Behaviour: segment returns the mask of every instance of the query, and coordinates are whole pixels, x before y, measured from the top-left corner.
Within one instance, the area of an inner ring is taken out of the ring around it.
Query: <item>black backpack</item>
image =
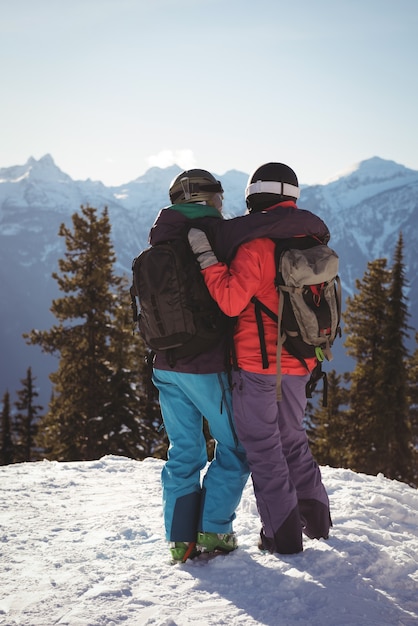
[[[337,253],[328,246],[310,237],[302,237],[285,240],[276,240],[276,287],[279,293],[279,309],[277,313],[272,311],[256,298],[251,298],[255,305],[255,312],[259,334],[263,365],[263,369],[268,367],[267,353],[264,338],[262,312],[278,323],[277,361],[278,381],[278,395],[280,399],[280,366],[281,350],[283,346],[308,369],[305,359],[316,356],[319,363],[312,373],[306,389],[308,397],[312,397],[312,392],[319,380],[323,380],[324,386],[323,405],[327,406],[327,376],[322,370],[322,361],[333,359],[331,348],[337,336],[341,336],[340,320],[341,316],[341,287],[338,272],[339,259]]]
[[[146,344],[152,351],[165,351],[169,364],[173,367],[178,358],[198,355],[213,347],[226,332],[226,318],[210,295],[200,271],[200,267],[187,241],[182,239],[177,239],[149,247],[132,261],[133,281],[131,291],[133,317]],[[139,303],[139,314],[137,304],[137,298]]]

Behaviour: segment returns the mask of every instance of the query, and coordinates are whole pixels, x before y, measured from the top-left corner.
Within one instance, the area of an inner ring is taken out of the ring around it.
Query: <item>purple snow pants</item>
[[[302,529],[311,538],[327,538],[331,523],[328,497],[321,479],[320,469],[312,456],[303,424],[303,420],[307,402],[305,388],[310,375],[298,376],[282,375],[282,401],[276,402],[276,376],[251,373],[241,370],[233,373],[233,408],[237,434],[246,452],[251,472],[257,505],[262,524],[262,537],[266,538],[263,545],[272,552],[290,553],[302,551]]]

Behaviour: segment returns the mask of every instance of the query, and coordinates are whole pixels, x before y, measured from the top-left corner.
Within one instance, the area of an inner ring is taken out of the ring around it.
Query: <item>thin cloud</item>
[[[192,150],[188,149],[176,150],[171,150],[165,149],[154,155],[148,157],[147,160],[150,167],[155,167],[165,168],[175,164],[184,169],[189,169],[195,167],[195,158]]]

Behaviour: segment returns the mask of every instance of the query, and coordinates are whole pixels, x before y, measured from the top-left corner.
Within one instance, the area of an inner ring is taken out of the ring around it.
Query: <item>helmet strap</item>
[[[191,197],[189,183],[189,178],[187,177],[185,177],[180,180],[180,182],[184,193],[185,199],[186,200],[190,200]]]

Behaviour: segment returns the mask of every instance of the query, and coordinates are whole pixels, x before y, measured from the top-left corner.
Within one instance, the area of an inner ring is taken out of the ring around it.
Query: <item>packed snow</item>
[[[285,556],[261,554],[256,546],[260,527],[251,481],[247,483],[235,522],[240,545],[238,551],[206,561],[190,561],[181,565],[171,565],[163,527],[160,478],[163,461],[150,458],[141,462],[121,457],[107,456],[100,460],[88,462],[44,462],[18,464],[0,468],[0,554],[0,626],[115,626],[121,624],[128,626],[254,626],[403,626],[418,624],[418,491],[404,484],[384,478],[355,473],[349,469],[320,468],[330,497],[334,526],[328,541],[305,539],[303,554]]]

